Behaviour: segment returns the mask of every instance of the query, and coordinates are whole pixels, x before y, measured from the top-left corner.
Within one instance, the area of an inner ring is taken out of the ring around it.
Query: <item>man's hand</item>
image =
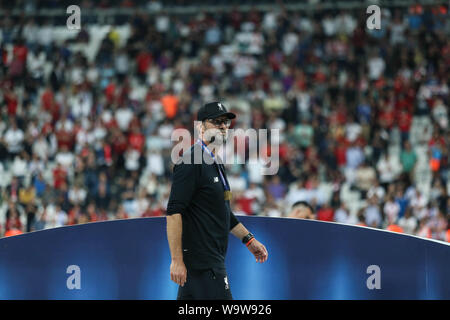
[[[257,240],[258,239],[253,239],[247,248],[248,248],[251,253],[255,256],[257,262],[263,263],[264,262],[268,259],[268,253],[264,245]]]
[[[170,267],[170,272],[171,280],[183,287],[185,283],[187,278],[187,270],[183,261],[181,260],[172,260]]]

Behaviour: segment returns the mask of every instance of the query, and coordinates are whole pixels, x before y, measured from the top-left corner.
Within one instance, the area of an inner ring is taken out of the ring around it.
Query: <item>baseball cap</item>
[[[203,121],[207,119],[213,119],[221,116],[226,115],[228,119],[233,119],[237,116],[233,113],[229,112],[223,104],[219,102],[212,102],[206,104],[200,108],[197,115],[197,119],[200,121]]]

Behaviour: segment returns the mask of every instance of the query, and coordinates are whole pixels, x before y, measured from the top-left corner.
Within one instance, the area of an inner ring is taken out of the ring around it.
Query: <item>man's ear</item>
[[[200,139],[201,138],[202,138],[204,131],[204,123],[200,121],[196,121],[195,124],[195,129],[196,133]]]

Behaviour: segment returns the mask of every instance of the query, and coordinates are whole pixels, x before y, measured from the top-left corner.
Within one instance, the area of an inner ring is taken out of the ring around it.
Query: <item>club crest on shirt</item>
[[[214,183],[219,182],[219,181],[218,177],[214,177]]]

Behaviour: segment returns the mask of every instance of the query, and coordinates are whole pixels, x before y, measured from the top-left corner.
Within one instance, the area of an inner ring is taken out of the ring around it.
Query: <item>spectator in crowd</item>
[[[375,169],[369,165],[367,161],[363,161],[356,170],[355,177],[355,185],[357,189],[361,192],[361,197],[365,198],[367,193],[375,183],[377,181]]]
[[[365,224],[370,227],[377,228],[381,227],[382,220],[382,216],[378,203],[376,196],[374,196],[368,200],[368,204],[364,211],[365,220]]]
[[[417,227],[418,226],[416,217],[413,216],[411,208],[408,208],[405,213],[404,216],[399,219],[398,224],[404,231],[407,234],[411,234],[409,235],[415,234]]]
[[[308,202],[304,201],[299,201],[295,203],[294,204],[290,212],[289,211],[288,217],[292,218],[307,219],[315,219],[316,215],[313,208]]]
[[[325,203],[324,205],[320,207],[320,208],[317,212],[317,218],[318,220],[331,222],[334,221],[334,215],[335,213],[332,207],[327,204],[329,203]]]
[[[22,151],[23,147],[23,143],[25,138],[24,133],[18,126],[16,120],[12,117],[9,128],[6,131],[4,135],[4,142],[6,143],[6,147],[9,155],[9,159],[13,159]]]
[[[396,202],[393,194],[389,194],[387,198],[388,198],[384,205],[383,210],[384,216],[387,221],[388,224],[391,225],[397,222],[398,220],[400,209],[400,205]]]
[[[389,153],[385,153],[381,157],[377,164],[377,169],[379,176],[380,183],[383,187],[386,190],[389,185],[396,181],[398,177],[401,172],[401,168],[399,163],[396,158],[392,157]]]
[[[412,149],[411,144],[408,140],[403,143],[403,148],[400,155],[400,159],[403,171],[403,172],[407,174],[410,180],[413,180],[414,168],[416,167],[417,161],[417,157],[416,153]]]

